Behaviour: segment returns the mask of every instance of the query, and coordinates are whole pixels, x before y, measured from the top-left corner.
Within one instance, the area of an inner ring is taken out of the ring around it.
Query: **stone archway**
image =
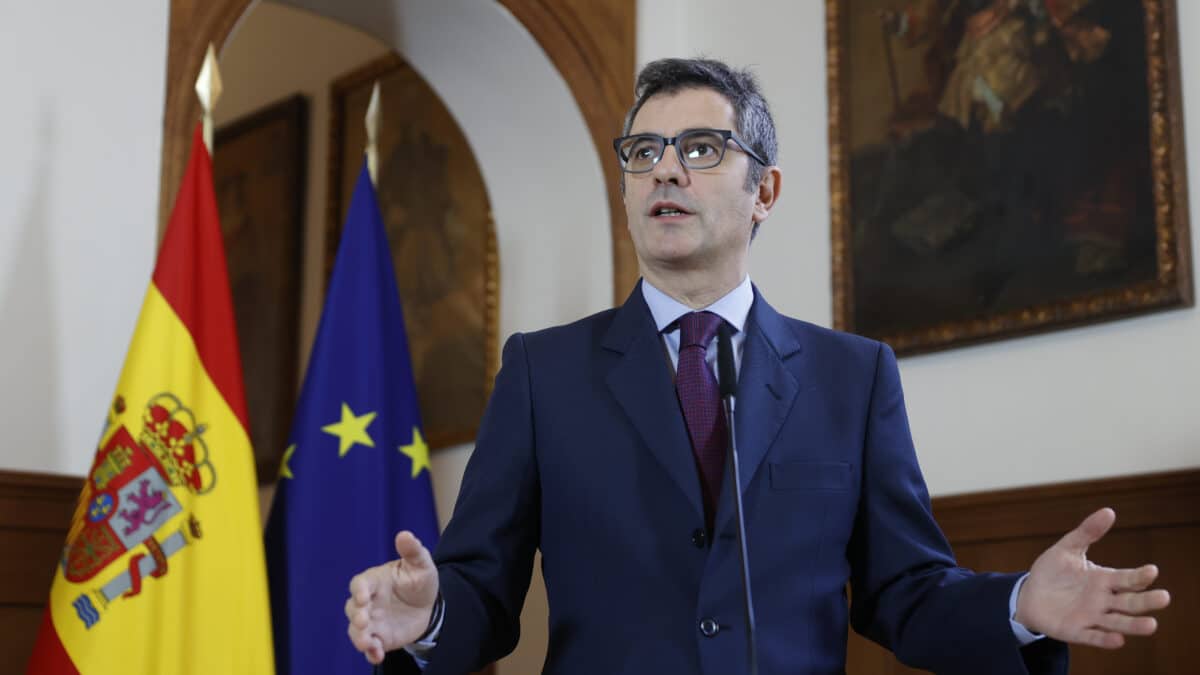
[[[635,0],[498,0],[532,35],[562,75],[578,105],[601,158],[609,157],[610,139],[620,130],[632,92],[635,67]],[[201,113],[192,86],[209,42],[220,49],[243,13],[252,5],[252,0],[172,0],[169,21],[159,211],[160,232],[165,225],[186,161],[193,126]],[[622,302],[638,278],[636,259],[624,221],[624,211],[618,187],[619,171],[613,162],[602,161],[611,216],[614,303]]]

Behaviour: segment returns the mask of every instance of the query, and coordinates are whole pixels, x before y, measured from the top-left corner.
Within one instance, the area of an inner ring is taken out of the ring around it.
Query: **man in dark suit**
[[[399,559],[356,575],[346,607],[350,638],[373,664],[392,651],[433,673],[467,673],[513,650],[535,550],[541,549],[550,611],[546,673],[739,673],[747,658],[730,474],[724,472],[726,422],[716,400],[713,333],[722,322],[732,328],[736,368],[737,439],[758,630],[757,653],[762,673],[842,673],[848,624],[894,651],[903,662],[942,673],[1066,673],[1066,641],[1118,648],[1125,634],[1150,634],[1156,622],[1143,614],[1170,602],[1165,590],[1147,590],[1158,572],[1153,566],[1115,571],[1088,563],[1084,553],[1114,522],[1111,510],[1099,510],[1037,559],[1028,575],[977,574],[957,567],[931,511],[909,432],[895,357],[886,345],[780,316],[751,284],[746,267],[750,241],[777,201],[781,185],[773,122],[752,75],[709,60],[667,60],[649,64],[638,77],[637,98],[616,146],[629,225],[643,278],[624,305],[568,325],[510,337],[455,510],[433,558],[409,532],[395,537]]]

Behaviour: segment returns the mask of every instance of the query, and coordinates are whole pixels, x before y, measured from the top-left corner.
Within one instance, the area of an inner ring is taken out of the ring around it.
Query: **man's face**
[[[625,185],[624,200],[632,240],[641,265],[661,271],[714,271],[727,268],[731,264],[744,266],[748,250],[757,191],[746,191],[745,182],[751,159],[729,141],[722,163],[710,169],[690,170],[680,163],[675,146],[667,147],[662,158],[649,173],[624,174]],[[631,125],[630,134],[651,133],[672,137],[685,130],[699,128],[736,129],[733,107],[725,97],[711,89],[694,88],[667,95],[656,95],[647,100],[638,112]]]

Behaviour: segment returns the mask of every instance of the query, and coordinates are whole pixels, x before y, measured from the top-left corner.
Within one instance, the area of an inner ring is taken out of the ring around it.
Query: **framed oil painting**
[[[834,326],[889,342],[899,353],[915,353],[1193,303],[1176,14],[1173,0],[826,0],[829,102]]]
[[[326,280],[331,271],[355,179],[362,168],[366,138],[363,122],[374,81],[380,82],[381,102],[378,148],[377,195],[389,241],[403,308],[426,441],[433,449],[474,440],[497,366],[498,266],[495,231],[485,184],[466,138],[437,94],[405,60],[391,53],[338,79],[331,88],[329,203],[326,244]]]
[[[259,483],[274,482],[288,434],[295,403],[298,356],[297,341],[304,217],[303,210],[307,163],[308,108],[306,99],[297,95],[230,123],[214,133],[213,176],[225,246],[244,374],[251,437]]]

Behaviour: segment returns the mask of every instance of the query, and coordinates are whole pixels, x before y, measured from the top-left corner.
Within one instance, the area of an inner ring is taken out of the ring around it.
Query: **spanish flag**
[[[231,297],[213,186],[211,160],[197,126],[191,155],[111,406],[52,583],[49,602],[29,666],[29,673],[136,674],[273,673],[271,626],[255,475]]]

